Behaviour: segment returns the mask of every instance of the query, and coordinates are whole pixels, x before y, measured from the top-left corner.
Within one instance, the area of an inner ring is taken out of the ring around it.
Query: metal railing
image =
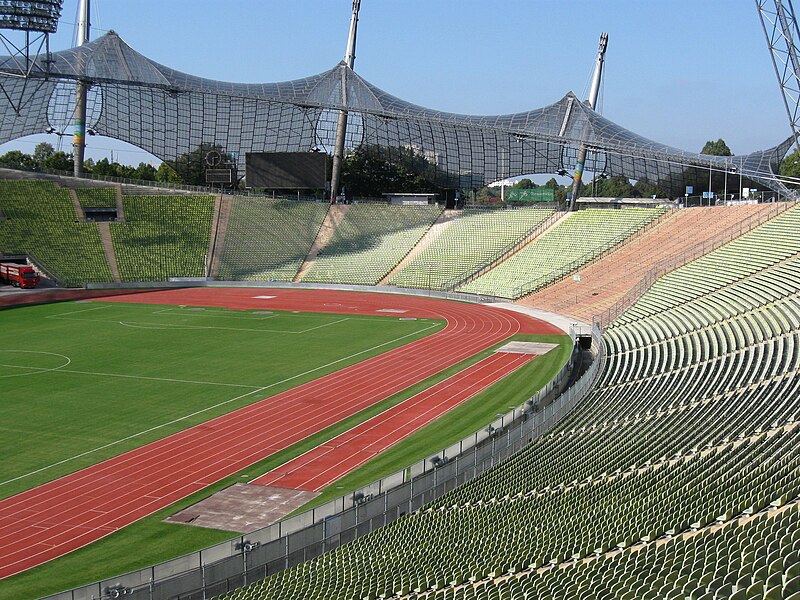
[[[184,191],[207,194],[217,194],[220,190],[202,186],[180,184],[156,181],[152,180],[145,180],[108,176],[85,172],[81,178],[75,178],[72,172],[36,168],[35,170],[13,169],[8,170],[19,171],[36,175],[45,175],[41,179],[51,180],[55,178],[59,180],[63,179],[70,180],[70,183],[85,180],[93,181],[162,189]]]
[[[546,288],[554,284],[564,277],[624,246],[639,238],[666,219],[673,215],[669,210],[642,225],[635,225],[601,245],[544,275],[528,281],[523,284],[502,290],[498,296],[509,300],[515,300]]]
[[[601,313],[592,317],[592,321],[603,331],[617,318],[640,298],[658,279],[680,267],[715,250],[772,219],[783,212],[795,206],[796,202],[769,203],[770,208],[751,215],[747,218],[726,228],[711,240],[700,242],[686,249],[680,254],[656,263],[637,284],[613,305]]]

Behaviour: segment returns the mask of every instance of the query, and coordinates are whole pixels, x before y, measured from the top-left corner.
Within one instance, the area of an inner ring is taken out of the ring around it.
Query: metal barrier
[[[143,600],[204,600],[298,565],[418,510],[424,505],[501,462],[553,427],[587,395],[606,361],[599,328],[593,327],[591,332],[594,361],[583,375],[562,393],[557,394],[569,375],[571,364],[565,365],[551,382],[521,405],[470,436],[400,471],[323,505],[258,530],[178,558],[109,579],[49,596],[46,600],[94,600],[112,598]]]

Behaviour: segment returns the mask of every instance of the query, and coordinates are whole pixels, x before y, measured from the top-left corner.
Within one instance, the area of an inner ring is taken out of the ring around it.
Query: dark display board
[[[325,185],[327,154],[322,152],[295,152],[255,153],[247,152],[246,157],[246,180],[248,187],[272,189],[324,189]]]

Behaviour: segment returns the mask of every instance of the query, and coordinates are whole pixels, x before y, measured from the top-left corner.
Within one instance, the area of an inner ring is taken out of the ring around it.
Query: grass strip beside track
[[[545,335],[518,335],[511,338],[515,340],[560,344],[559,346],[495,384],[489,389],[450,411],[438,419],[381,454],[359,469],[337,481],[334,485],[323,490],[322,494],[299,509],[296,513],[318,506],[396,472],[470,435],[480,427],[495,420],[497,413],[505,413],[518,406],[549,382],[566,362],[572,350],[572,345],[569,336]]]
[[[41,566],[0,581],[0,600],[7,598],[18,600],[32,599],[107,578],[174,558],[232,538],[234,533],[181,525],[163,523],[163,519],[234,483],[248,481],[309,450],[487,356],[492,350],[487,350],[440,373],[380,403],[250,467],[90,545]],[[571,343],[568,336],[516,335],[512,339],[560,343],[560,347],[540,357],[490,389],[465,403],[325,490],[313,505],[332,499],[399,470],[464,437],[495,418],[496,412],[507,412],[509,406],[518,405],[553,378],[571,353]]]

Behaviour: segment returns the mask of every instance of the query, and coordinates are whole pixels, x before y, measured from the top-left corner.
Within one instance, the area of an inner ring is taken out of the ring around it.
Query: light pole
[[[726,168],[724,176],[725,180],[724,181],[724,188],[723,201],[727,201],[727,192],[728,182],[727,184],[729,171],[728,162],[726,158]]]
[[[742,200],[743,187],[743,177],[741,169],[739,172],[739,200]]]

